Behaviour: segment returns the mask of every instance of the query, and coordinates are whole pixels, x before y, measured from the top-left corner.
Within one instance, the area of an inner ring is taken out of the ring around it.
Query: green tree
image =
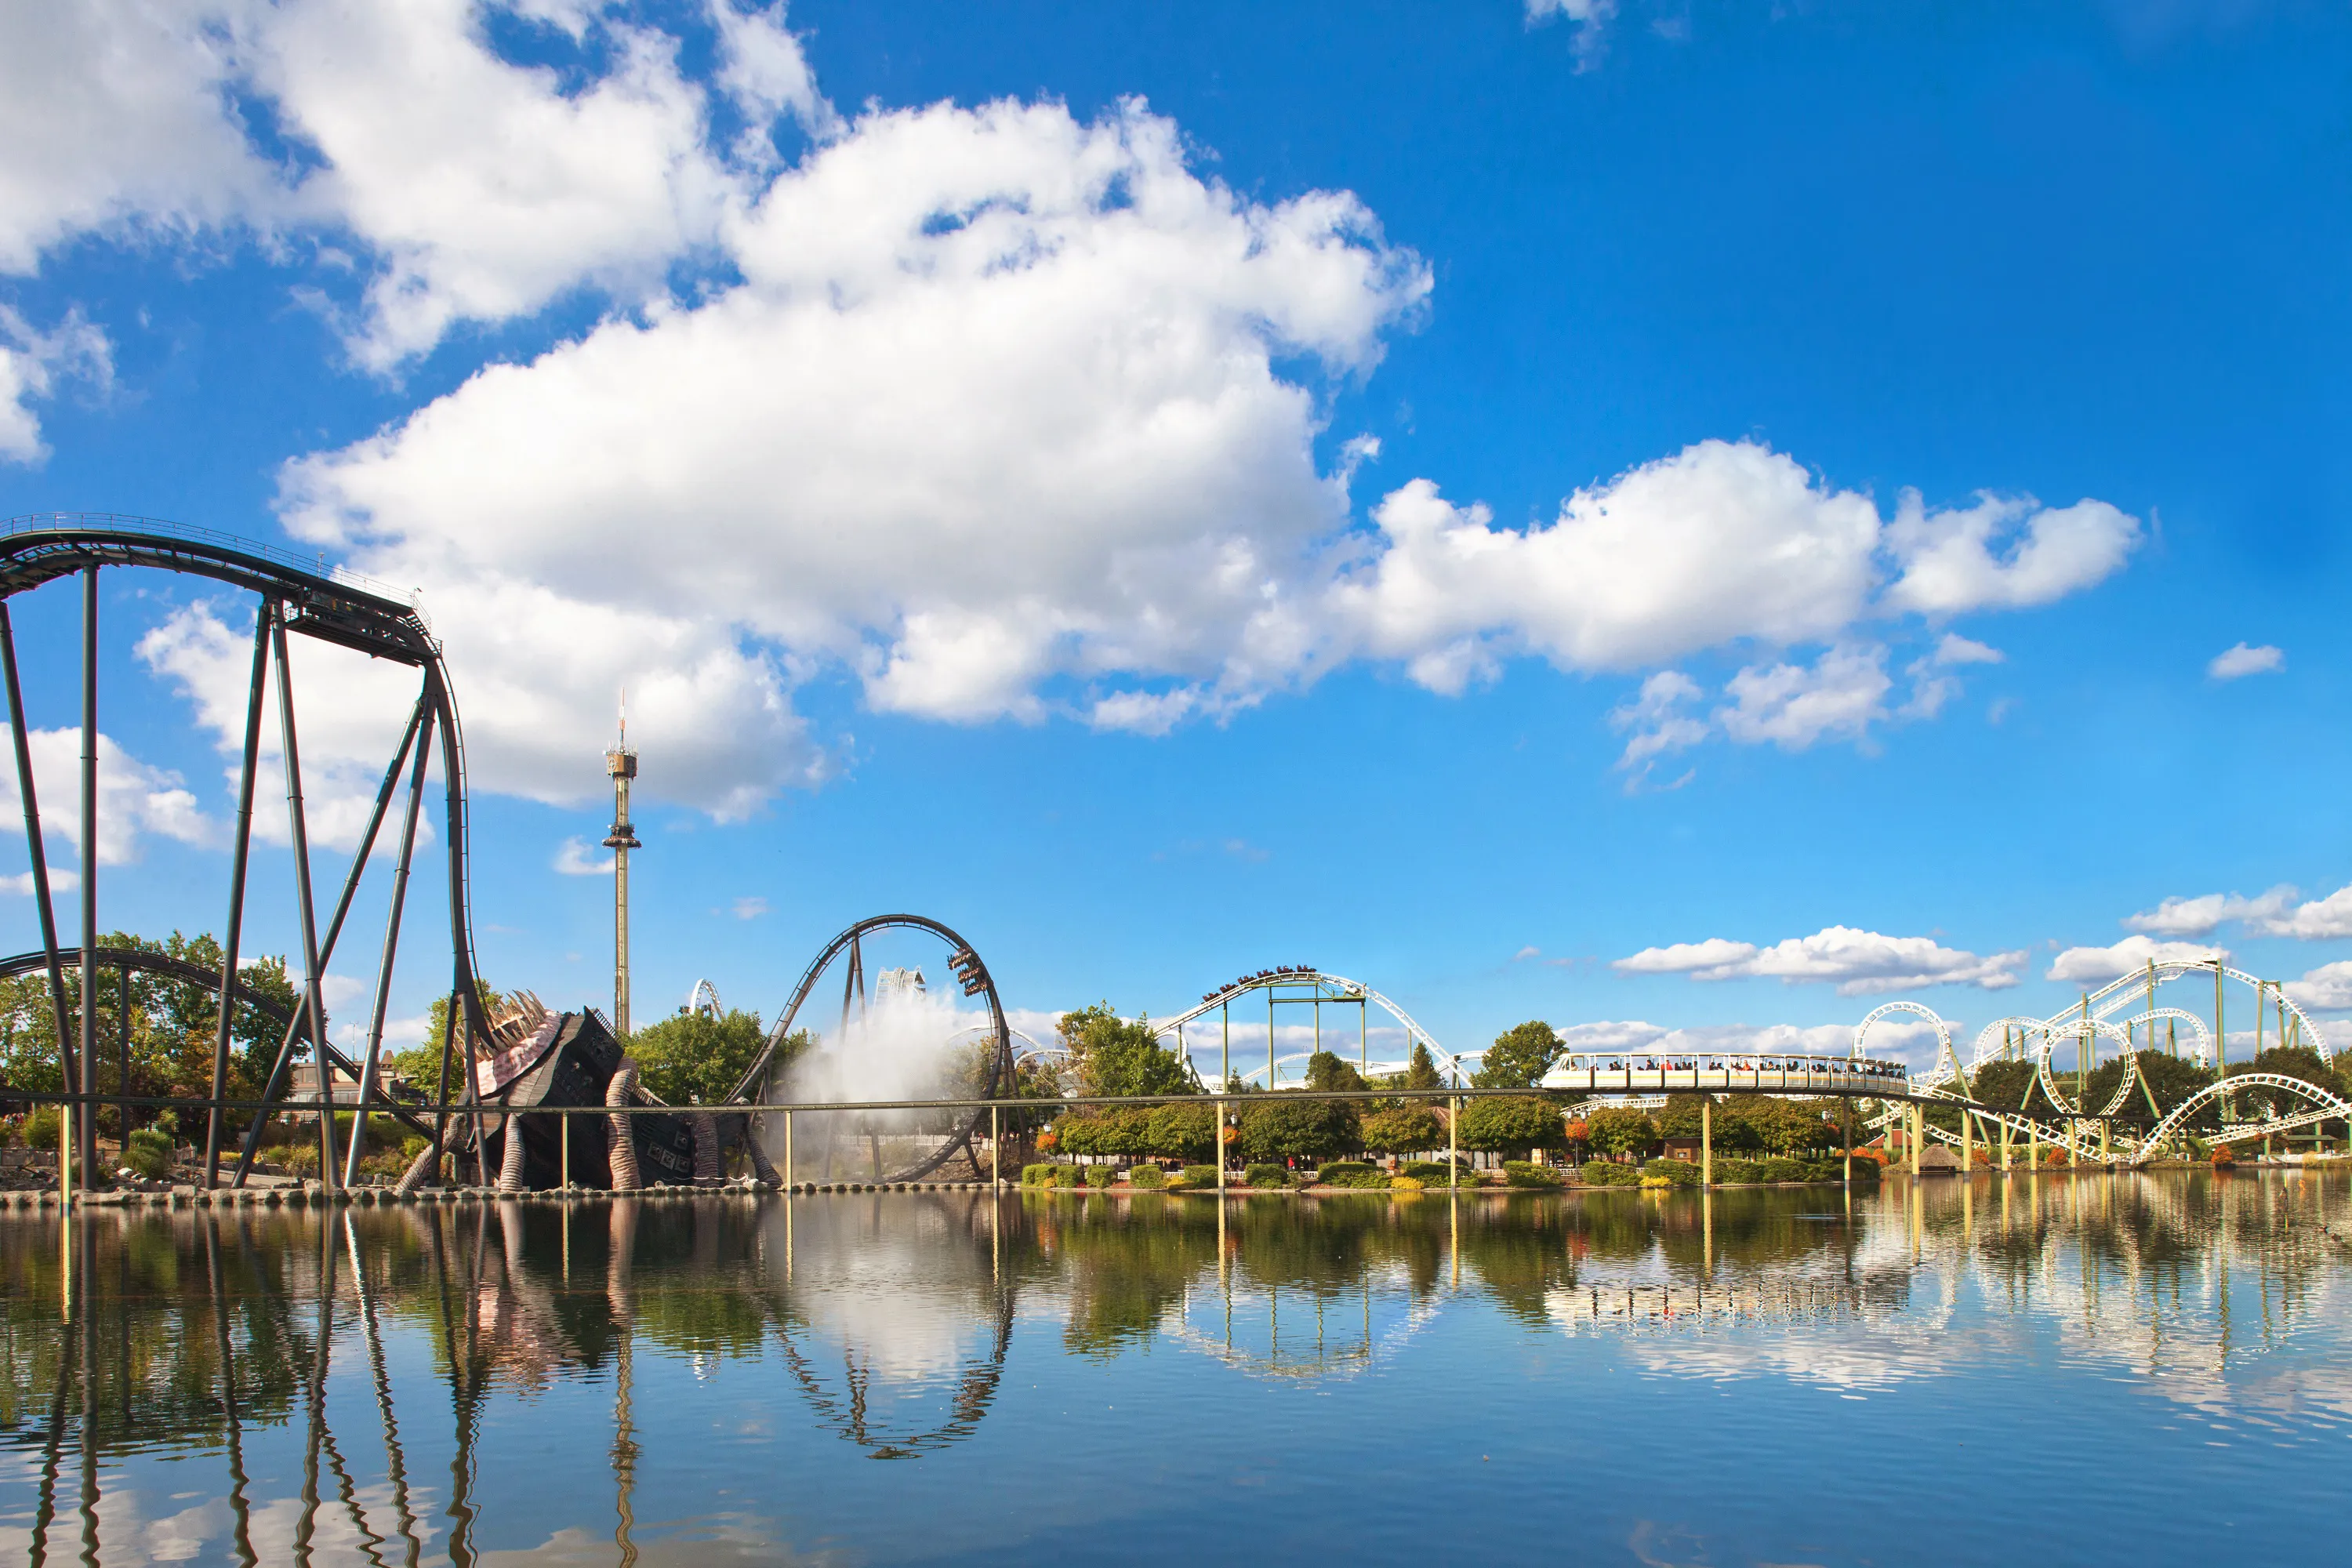
[[[1123,1020],[1105,1001],[1061,1016],[1056,1027],[1083,1095],[1094,1096],[1175,1095],[1197,1092],[1197,1085],[1179,1055],[1162,1047],[1147,1019]]]
[[[1306,1083],[1308,1089],[1320,1092],[1357,1092],[1368,1090],[1370,1087],[1355,1068],[1330,1051],[1319,1050],[1309,1056]]]
[[[1656,1144],[1659,1136],[1655,1123],[1646,1113],[1631,1108],[1612,1106],[1595,1110],[1587,1120],[1589,1140],[1595,1152],[1609,1155],[1644,1153]]]
[[[1402,1154],[1442,1148],[1445,1142],[1445,1129],[1441,1116],[1421,1104],[1410,1104],[1381,1111],[1363,1119],[1360,1141],[1367,1151],[1379,1153]]]
[[[1352,1103],[1308,1100],[1293,1092],[1276,1092],[1247,1096],[1241,1110],[1238,1148],[1247,1161],[1277,1162],[1286,1158],[1320,1159],[1356,1152],[1360,1143],[1360,1119]]]
[[[1215,1147],[1215,1108],[1207,1102],[1185,1104],[1167,1104],[1150,1108],[1146,1152],[1156,1157],[1189,1162],[1211,1160]]]
[[[428,1009],[427,1024],[419,1041],[406,1049],[386,1052],[383,1065],[397,1072],[429,1100],[439,1091],[444,1030],[448,1026],[451,995],[445,993],[436,997]],[[464,1094],[464,1076],[469,1054],[462,1027],[453,1038],[448,1092],[453,1101]],[[477,994],[485,1016],[506,1005],[507,997],[477,976]]]
[[[716,1018],[705,1011],[683,1009],[634,1032],[625,1043],[629,1055],[638,1065],[644,1088],[673,1106],[693,1103],[716,1104],[724,1101],[759,1057],[767,1038],[759,1015],[732,1008]],[[796,1052],[780,1048],[779,1076]],[[807,1037],[804,1031],[795,1037],[804,1050]]]
[[[1434,1063],[1426,1041],[1415,1040],[1401,1087],[1416,1091],[1436,1090],[1446,1087]]]
[[[1465,1102],[1460,1112],[1459,1143],[1466,1147],[1491,1152],[1517,1153],[1538,1148],[1554,1149],[1565,1146],[1564,1124],[1558,1107],[1539,1096],[1480,1098]]]
[[[1503,1032],[1481,1058],[1481,1066],[1471,1080],[1475,1087],[1496,1089],[1533,1089],[1564,1049],[1549,1024],[1533,1019]]]

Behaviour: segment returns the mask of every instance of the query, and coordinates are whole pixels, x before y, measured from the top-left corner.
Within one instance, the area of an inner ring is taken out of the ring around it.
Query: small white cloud
[[[1525,0],[1526,21],[1529,28],[1543,25],[1555,16],[1564,18],[1575,29],[1570,45],[1580,74],[1595,65],[1605,43],[1606,28],[1618,13],[1620,0]]]
[[[50,332],[38,331],[14,309],[0,304],[0,459],[33,465],[47,456],[32,403],[51,396],[60,380],[82,380],[102,390],[112,382],[111,345],[102,331],[84,320],[77,307]]]
[[[1768,947],[1718,938],[1646,950],[1612,963],[1612,968],[1626,973],[1685,973],[1698,981],[1774,976],[1787,983],[1834,983],[1841,995],[1856,995],[1937,984],[1969,984],[1990,990],[2014,986],[2026,956],[2021,950],[1985,956],[1945,947],[1929,937],[1896,937],[1834,925],[1804,939],[1788,939]]]
[[[2047,979],[2079,984],[2101,984],[2146,968],[2150,963],[2206,962],[2217,957],[2227,960],[2227,950],[2193,942],[2158,941],[2147,935],[2131,935],[2107,947],[2071,947],[2057,954],[2047,973]]]
[[[1540,957],[1541,952],[1540,948],[1532,944],[1522,946],[1513,956],[1514,963]]]
[[[2000,650],[1954,633],[1947,633],[1941,639],[1933,656],[1934,662],[1941,667],[1975,664],[1997,664],[2005,662],[2005,655]]]
[[[1770,742],[1786,751],[1803,751],[1826,736],[1861,740],[1873,721],[1886,717],[1884,700],[1891,684],[1884,667],[1886,650],[1884,647],[1838,644],[1823,653],[1811,668],[1787,664],[1743,668],[1725,687],[1734,705],[1716,710],[1715,718],[1730,739],[1744,743]]]
[[[756,896],[749,896],[736,899],[730,907],[730,911],[734,918],[747,921],[760,917],[769,911],[770,906],[766,898]]]
[[[2294,934],[2269,930],[2290,914],[2295,897],[2295,889],[2283,884],[2252,900],[2235,894],[2214,893],[2192,898],[2168,897],[2155,909],[2133,914],[2122,922],[2127,930],[2168,937],[2203,936],[2213,931],[2225,920],[2242,920],[2270,934]],[[2352,906],[2352,889],[2346,889],[2347,906]],[[2347,919],[2352,919],[2352,907],[2347,907]]]
[[[1655,673],[1645,679],[1634,700],[1613,710],[1609,717],[1612,729],[1633,731],[1617,767],[1633,774],[1626,784],[1629,792],[1638,787],[1659,757],[1694,746],[1706,738],[1710,727],[1705,720],[1682,710],[1682,705],[1701,696],[1701,688],[1680,671],[1669,669]]]
[[[36,891],[32,872],[27,871],[0,878],[0,890],[28,898],[32,897]],[[77,889],[79,885],[79,873],[58,867],[50,867],[48,877],[52,896]]]
[[[2250,903],[2246,918],[2249,928],[2259,934],[2293,937],[2303,940],[2328,940],[2352,936],[2352,884],[2317,900],[2305,901],[2288,908],[2268,909],[2273,894]]]
[[[2284,655],[2279,647],[2267,645],[2251,647],[2242,641],[2213,658],[2208,666],[2208,677],[2218,681],[2229,681],[2257,674],[2280,672],[2284,668]]]
[[[2298,1006],[2317,1011],[2335,1012],[2352,1011],[2352,961],[2339,961],[2320,966],[2305,973],[2300,980],[2286,983],[2284,988],[2288,998]]]
[[[613,873],[616,864],[614,857],[608,854],[600,858],[593,858],[593,851],[585,840],[573,836],[563,840],[552,862],[552,869],[562,874],[574,876],[598,876]]]

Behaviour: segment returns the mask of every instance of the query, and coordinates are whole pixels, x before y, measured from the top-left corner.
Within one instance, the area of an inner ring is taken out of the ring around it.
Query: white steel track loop
[[[2251,988],[2260,987],[2263,1005],[2283,1005],[2285,1014],[2298,1021],[2304,1039],[2331,1064],[2335,1054],[2323,1031],[2292,999],[2283,997],[2272,984],[2246,973],[2210,960],[2162,962],[2127,973],[2087,996],[2089,1011],[2094,1017],[2110,1018],[2149,991],[2151,972],[2158,985],[2188,976],[2211,976],[2216,973]],[[2047,1020],[2053,1027],[2063,1022],[2063,1015]]]
[[[698,980],[690,992],[686,1010],[689,1015],[707,1011],[709,1016],[714,1018],[723,1017],[724,1011],[714,984],[706,978]]]
[[[2069,1116],[2106,1117],[2120,1110],[2138,1083],[2137,1061],[2121,1027],[2096,1018],[2085,1020],[2079,1017],[2070,1024],[2050,1028],[2036,1049],[2037,1079],[2049,1103]],[[2052,1062],[2055,1046],[2062,1038],[2094,1039],[2104,1037],[2114,1039],[2120,1047],[2125,1064],[2123,1076],[2110,1102],[2099,1111],[2088,1112],[2068,1100],[2053,1078]]]
[[[2223,1136],[2210,1142],[2237,1142],[2321,1120],[2341,1118],[2352,1119],[2352,1104],[2305,1080],[2277,1074],[2252,1072],[2228,1076],[2186,1098],[2152,1130],[2129,1159],[2135,1165],[2151,1158],[2169,1136],[2193,1113],[2227,1095],[2257,1087],[2288,1091],[2314,1103],[2312,1111],[2225,1129]]]
[[[1948,1024],[1926,1005],[1907,1000],[1895,1000],[1883,1005],[1870,1012],[1854,1028],[1852,1055],[1858,1058],[1864,1057],[1866,1035],[1873,1026],[1890,1016],[1904,1012],[1923,1018],[1932,1025],[1937,1036],[1938,1047],[1935,1068],[1937,1082],[1948,1076],[1958,1076],[1958,1067]]]
[[[2121,1021],[2127,1037],[2136,1026],[2145,1024],[2150,1026],[2149,1041],[2137,1048],[2143,1050],[2154,1048],[2154,1026],[2160,1021],[2170,1020],[2185,1024],[2193,1037],[2191,1047],[2194,1060],[2200,1066],[2210,1067],[2212,1058],[2211,1032],[2205,1021],[2195,1014],[2180,1008],[2159,1007]]]

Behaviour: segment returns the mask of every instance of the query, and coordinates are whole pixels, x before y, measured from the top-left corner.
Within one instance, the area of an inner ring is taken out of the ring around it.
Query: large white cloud
[[[97,860],[101,867],[132,864],[140,859],[144,840],[151,835],[199,846],[217,841],[219,826],[205,816],[196,798],[178,773],[146,763],[123,750],[114,738],[100,731],[97,752]],[[28,741],[53,890],[74,887],[80,844],[81,731],[78,728],[29,731]],[[23,805],[14,760],[0,758],[0,833],[21,843]],[[14,892],[31,892],[28,871],[5,884]]]
[[[1232,712],[1353,658],[1391,661],[1446,693],[1528,655],[1575,672],[1637,671],[1715,648],[1756,650],[1702,718],[1697,681],[1649,689],[1626,720],[1631,767],[1712,736],[1791,748],[1864,736],[1890,713],[1886,646],[1870,627],[2045,603],[2112,574],[2138,542],[2137,521],[2094,500],[2054,510],[2012,496],[1937,511],[1906,490],[1892,512],[1756,442],[1703,441],[1572,493],[1551,522],[1511,530],[1411,479],[1352,528],[1349,482],[1377,445],[1360,437],[1318,461],[1334,385],[1365,375],[1430,296],[1432,272],[1344,192],[1253,201],[1194,170],[1176,127],[1133,103],[1087,124],[1050,102],[833,115],[775,7],[469,0],[95,0],[75,22],[0,22],[33,104],[108,121],[58,179],[37,170],[0,191],[0,266],[25,268],[77,235],[257,237],[306,274],[362,364],[393,371],[463,324],[527,318],[583,288],[608,313],[578,339],[495,366],[367,440],[290,463],[281,479],[286,524],[388,580],[423,587],[458,673],[479,784],[550,800],[594,789],[575,761],[628,687],[658,794],[733,816],[827,767],[790,700],[812,671],[848,670],[873,708],[949,721],[1076,719],[1145,733]],[[150,654],[218,720],[236,710],[235,634],[193,611]],[[0,449],[32,450],[27,353],[2,360]],[[1904,718],[1931,717],[1955,688],[1939,658],[1916,665]],[[786,168],[769,132],[790,115],[813,140]],[[492,40],[520,30],[562,68],[523,63]],[[360,763],[324,732],[321,766]]]
[[[1937,984],[1969,984],[1990,990],[2014,986],[2026,954],[2015,951],[1985,956],[1945,947],[1930,937],[1898,937],[1834,925],[1806,938],[1790,938],[1768,946],[1720,938],[1647,949],[1612,963],[1612,968],[1628,974],[1684,973],[1699,982],[1774,976],[1787,983],[1833,983],[1841,995],[1858,995]]]
[[[2352,1011],[2352,961],[2336,961],[2308,971],[2300,980],[2284,983],[2284,989],[2287,997],[2298,1006],[2316,1011],[2341,1012]]]
[[[299,532],[352,550],[373,575],[422,585],[459,670],[489,784],[556,797],[579,790],[572,755],[625,682],[649,751],[720,736],[726,755],[669,776],[669,791],[721,806],[765,794],[808,765],[782,698],[785,657],[835,659],[856,669],[875,707],[950,720],[1038,717],[1053,681],[1099,721],[1151,727],[1168,702],[1248,700],[1330,656],[1307,596],[1347,512],[1344,489],[1316,468],[1317,399],[1276,372],[1276,356],[1307,354],[1340,374],[1376,362],[1381,329],[1418,305],[1429,284],[1417,260],[1385,247],[1353,200],[1318,194],[1271,207],[1248,203],[1189,169],[1173,127],[1134,106],[1088,126],[1057,107],[1007,104],[871,116],[781,180],[736,237],[744,284],[703,305],[604,325],[526,365],[496,366],[381,437],[289,469],[285,513]],[[1178,680],[1176,693],[1138,693],[1134,680]]]
[[[670,264],[718,241],[727,216],[756,190],[774,155],[763,132],[724,138],[721,120],[760,128],[784,111],[818,129],[831,119],[779,11],[739,12],[735,0],[707,0],[700,21],[713,33],[719,65],[709,84],[690,80],[678,65],[680,39],[638,14],[650,7],[593,0],[81,0],[0,10],[0,127],[11,152],[0,163],[0,270],[31,271],[43,254],[85,233],[151,239],[250,232],[272,240],[358,247],[362,296],[345,323],[354,355],[381,371],[434,345],[453,324],[525,316],[583,283],[633,303],[661,296]],[[568,36],[591,68],[575,77],[503,56],[487,33],[492,13]]]
[[[2193,942],[2159,941],[2144,934],[2135,934],[2105,947],[2080,946],[2069,948],[2056,955],[2046,973],[2050,980],[2080,984],[2100,984],[2147,968],[2150,963],[2197,963],[2229,957],[2227,950]]]

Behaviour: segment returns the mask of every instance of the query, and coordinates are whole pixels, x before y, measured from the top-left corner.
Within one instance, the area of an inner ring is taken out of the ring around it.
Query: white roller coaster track
[[[2255,1088],[2279,1089],[2314,1102],[2314,1110],[2224,1129],[2222,1134],[2207,1142],[2237,1142],[2321,1121],[2340,1118],[2352,1119],[2352,1104],[2306,1081],[2273,1073],[2251,1072],[2226,1078],[2189,1096],[2151,1130],[2130,1158],[2133,1164],[2144,1163],[2187,1118],[2210,1102]]]
[[[1406,1029],[1409,1045],[1415,1041],[1427,1045],[1440,1071],[1466,1078],[1470,1060],[1483,1056],[1481,1049],[1453,1054],[1441,1046],[1431,1034],[1391,999],[1363,983],[1324,972],[1311,970],[1256,977],[1226,988],[1186,1012],[1154,1025],[1156,1033],[1164,1036],[1233,1004],[1251,992],[1278,985],[1318,985],[1334,990],[1339,994],[1327,999],[1335,1003],[1367,1002],[1380,1006]],[[1297,1059],[1286,1056],[1276,1060]]]
[[[2089,994],[2084,1003],[2045,1020],[2016,1016],[1995,1020],[1979,1032],[1975,1044],[1975,1060],[1979,1063],[2001,1052],[1993,1037],[2005,1026],[2021,1026],[2030,1032],[2059,1027],[2087,1016],[2115,1023],[2115,1016],[2157,986],[2190,975],[2219,975],[2257,989],[2261,1005],[2280,1007],[2298,1023],[2303,1037],[2326,1061],[2333,1062],[2333,1048],[2320,1026],[2273,984],[2213,960],[2161,962],[2132,972]],[[2203,1022],[2184,1009],[2157,1008],[2154,1016],[2190,1018],[2205,1046],[2204,1063],[2210,1065],[2210,1033]]]

